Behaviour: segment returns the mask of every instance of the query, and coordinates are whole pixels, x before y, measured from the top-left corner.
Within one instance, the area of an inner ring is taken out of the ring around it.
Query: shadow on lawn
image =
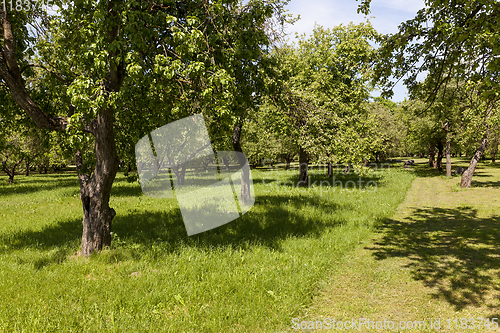
[[[498,298],[500,293],[500,232],[500,216],[495,216],[488,218],[478,218],[476,210],[467,207],[450,209],[432,208],[414,208],[413,212],[408,218],[401,221],[389,220],[380,227],[385,235],[373,250],[373,255],[380,260],[390,257],[407,257],[411,262],[409,266],[414,278],[423,282],[427,286],[435,289],[434,297],[445,300],[454,306],[457,311],[469,306],[493,305],[494,298]]]
[[[0,197],[5,197],[10,195],[29,194],[42,191],[47,191],[59,189],[64,187],[65,188],[74,187],[78,193],[79,189],[78,179],[75,172],[74,174],[50,174],[26,176],[22,175],[17,175],[14,179],[14,184],[7,184],[7,177],[0,177],[5,178],[5,182],[0,182]]]
[[[320,219],[314,216],[306,217],[302,214],[294,213],[295,209],[302,212],[308,209],[321,210],[323,216],[327,216],[342,208],[337,205],[322,203],[307,197],[293,197],[293,203],[288,202],[289,197],[283,197],[259,195],[253,209],[242,217],[212,230],[188,237],[178,208],[169,212],[146,212],[136,213],[125,216],[117,216],[114,225],[114,231],[119,237],[132,243],[147,244],[158,242],[167,247],[167,251],[172,252],[185,245],[205,248],[230,247],[235,249],[242,248],[247,248],[252,245],[261,245],[279,250],[282,240],[291,237],[319,237],[325,229],[338,225],[345,221],[324,218]],[[291,210],[286,208],[291,206],[295,208]]]
[[[185,246],[192,246],[211,249],[220,247],[247,248],[254,245],[261,245],[279,250],[281,241],[290,237],[319,237],[326,228],[330,228],[345,222],[339,218],[335,219],[325,217],[340,209],[356,209],[350,206],[341,207],[322,200],[318,198],[295,196],[291,199],[293,203],[287,202],[291,197],[268,196],[262,195],[257,197],[255,205],[250,212],[242,217],[227,224],[200,234],[188,237],[185,229],[180,210],[176,208],[165,212],[131,212],[126,215],[117,215],[113,221],[113,231],[120,241],[115,242],[111,247],[135,244],[143,245],[149,248],[154,244],[158,245],[167,253],[171,253]],[[61,262],[61,252],[55,251],[61,248],[67,249],[64,253],[69,254],[77,250],[80,243],[82,230],[81,219],[56,223],[38,231],[27,230],[9,234],[0,235],[0,253],[9,252],[25,248],[32,248],[55,252],[41,261],[40,267],[52,263]],[[319,219],[317,214],[313,216],[304,216],[303,212],[308,210],[308,206],[316,211],[321,210]],[[294,213],[295,209],[302,213]],[[286,207],[293,207],[292,211]]]
[[[255,245],[280,250],[282,241],[290,237],[319,237],[326,229],[333,228],[345,222],[338,211],[362,209],[349,204],[340,206],[333,203],[323,194],[311,195],[308,189],[298,190],[281,185],[278,193],[257,195],[255,205],[248,214],[227,224],[200,234],[188,237],[179,208],[174,208],[167,211],[132,211],[127,213],[119,212],[113,221],[112,229],[115,235],[115,240],[111,246],[118,251],[134,244],[142,245],[147,249],[154,245],[162,249],[163,253],[170,253],[187,246],[211,249],[220,247],[247,248]],[[26,248],[40,249],[44,253],[42,257],[31,261],[37,269],[47,265],[61,262],[79,248],[82,230],[81,218],[54,223],[40,230],[32,230],[20,231],[9,234],[0,234],[0,253],[10,252]],[[142,196],[139,183],[129,183],[123,178],[118,178],[113,189],[112,196]],[[41,187],[58,187],[73,186],[72,179],[60,178],[52,184],[46,179],[36,180],[25,189],[27,193],[37,190]],[[349,181],[358,179],[357,174],[335,176],[345,184]],[[258,187],[268,183],[259,175],[253,181]],[[287,180],[296,181],[297,175],[290,173],[290,177],[280,177],[280,183]],[[319,180],[327,180],[325,175],[311,175],[312,182]],[[378,181],[379,176],[361,178],[366,182],[371,180]],[[330,186],[330,190],[336,189]]]

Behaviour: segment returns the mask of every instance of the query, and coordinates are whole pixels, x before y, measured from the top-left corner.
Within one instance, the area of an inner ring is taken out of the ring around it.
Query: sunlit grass
[[[434,170],[429,170],[422,159],[410,172],[420,175],[413,183],[404,201],[398,208],[394,216],[380,225],[372,240],[366,242],[352,253],[343,265],[339,265],[325,284],[321,295],[317,297],[307,316],[300,317],[304,322],[332,318],[343,320],[354,318],[369,318],[373,321],[391,320],[397,323],[401,321],[424,321],[427,326],[418,332],[436,332],[429,324],[441,318],[441,328],[446,331],[461,332],[465,331],[482,332],[498,331],[491,322],[492,318],[500,318],[500,237],[498,231],[500,224],[500,165],[487,162],[479,163],[470,189],[460,189],[460,176],[448,178]],[[467,318],[467,328],[455,326],[454,318]],[[452,164],[465,167],[468,160],[453,158]],[[478,318],[483,318],[486,326],[478,327]],[[474,329],[471,318],[476,318],[476,326]],[[387,329],[379,332],[395,331]]]
[[[253,170],[256,198],[255,206],[241,218],[219,228],[188,238],[176,199],[154,199],[142,195],[140,186],[119,174],[114,186],[111,204],[118,213],[113,222],[113,243],[111,248],[87,259],[74,255],[79,249],[81,233],[81,209],[77,179],[74,175],[16,176],[14,185],[8,186],[6,177],[0,176],[0,296],[0,330],[38,332],[51,331],[228,332],[266,332],[289,329],[292,318],[302,315],[334,266],[362,241],[372,234],[374,224],[390,216],[402,200],[414,176],[409,172],[393,170],[377,171],[363,181],[375,181],[369,188],[345,188],[346,182],[359,180],[357,175],[335,175],[342,186],[330,187],[313,180],[327,180],[320,172],[312,172],[312,188],[296,188],[296,172]]]

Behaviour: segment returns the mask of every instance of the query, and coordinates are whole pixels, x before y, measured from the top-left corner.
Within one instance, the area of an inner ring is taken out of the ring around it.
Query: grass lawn
[[[398,325],[402,320],[417,328],[416,322],[423,321],[425,325],[411,331],[437,332],[429,326],[439,318],[442,332],[499,332],[491,320],[500,316],[500,164],[493,165],[488,162],[480,163],[474,177],[471,189],[460,189],[458,176],[449,179],[426,168],[423,159],[413,172],[418,176],[394,216],[383,223],[371,240],[348,255],[344,265],[338,266],[324,286],[322,291],[301,321],[323,321],[326,317],[343,321],[353,318],[368,318],[373,321],[393,320]],[[467,166],[467,160],[453,159],[454,165]],[[363,331],[394,332],[399,330],[368,330],[365,325]],[[479,327],[480,321],[483,317],[483,325]]]
[[[336,268],[342,267],[353,250],[373,236],[374,226],[392,217],[396,208],[402,201],[415,176],[412,172],[392,169],[377,170],[362,180],[365,184],[372,180],[370,187],[344,188],[360,181],[356,175],[337,174],[335,187],[317,183],[310,188],[296,188],[290,180],[295,181],[297,172],[256,170],[252,171],[257,202],[248,214],[226,225],[195,236],[187,237],[178,206],[174,199],[155,199],[144,196],[137,182],[130,183],[121,174],[116,178],[111,203],[118,213],[113,222],[113,243],[111,248],[89,258],[75,256],[80,244],[82,211],[76,175],[70,174],[16,176],[14,185],[7,185],[7,176],[0,177],[0,331],[49,332],[269,332],[290,330],[293,318],[307,315],[307,309]],[[322,171],[312,171],[312,182],[325,179]],[[472,215],[471,207],[450,213]],[[404,234],[404,228],[393,225],[395,236]],[[391,252],[381,250],[380,256],[393,256]],[[434,212],[425,210],[419,216]]]

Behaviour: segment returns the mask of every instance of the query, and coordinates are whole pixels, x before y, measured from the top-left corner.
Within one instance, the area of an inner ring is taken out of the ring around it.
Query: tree
[[[287,171],[290,167],[290,164],[298,153],[298,146],[295,145],[296,139],[292,138],[290,133],[277,132],[277,129],[286,127],[272,126],[273,122],[277,122],[281,119],[271,119],[277,113],[273,110],[274,106],[268,104],[260,105],[259,111],[250,115],[242,131],[242,148],[249,160],[254,165],[260,164],[268,160],[273,162],[277,159],[281,159],[285,161]]]
[[[478,99],[478,106],[482,105],[483,125],[481,143],[474,155],[467,170],[462,174],[461,187],[470,187],[476,165],[487,146],[491,118],[495,109],[494,107],[500,96],[499,92],[500,50],[498,46],[498,20],[500,16],[500,4],[494,0],[477,0],[469,1],[447,0],[443,1],[428,0],[424,9],[419,10],[415,18],[402,23],[399,32],[381,39],[382,46],[379,50],[379,55],[374,78],[385,86],[385,92],[390,94],[393,86],[392,77],[403,81],[412,93],[423,86],[418,84],[417,76],[421,73],[427,73],[424,87],[427,97],[427,101],[431,103],[437,99],[440,88],[445,87],[453,80],[469,83],[473,88]],[[363,0],[358,10],[367,14],[371,0]],[[474,106],[473,110],[480,110]]]
[[[115,130],[118,121],[122,130],[136,126],[148,132],[161,121],[178,119],[195,112],[210,102],[217,106],[211,108],[215,114],[232,115],[229,101],[236,96],[233,83],[238,77],[247,75],[248,68],[234,65],[243,62],[259,63],[260,59],[246,58],[248,51],[261,48],[265,35],[261,34],[253,39],[252,32],[264,30],[260,23],[282,5],[280,1],[251,1],[244,5],[235,0],[210,2],[197,0],[179,2],[171,1],[55,1],[59,8],[59,13],[49,19],[47,13],[39,10],[27,12],[0,12],[2,29],[0,57],[0,78],[9,87],[9,94],[38,127],[50,130],[67,131],[70,135],[69,142],[75,151],[83,213],[83,228],[81,254],[86,256],[111,244],[111,223],[116,213],[109,205],[110,192],[119,164]],[[35,88],[25,83],[34,68],[44,69],[45,95],[52,95],[48,104],[36,98]],[[238,21],[238,29],[224,29],[225,23]],[[28,32],[29,25],[44,28],[33,35]],[[244,41],[238,50],[234,48],[234,41]],[[235,71],[228,72],[232,64]],[[130,100],[141,101],[134,105]]]
[[[0,138],[0,164],[1,170],[7,174],[8,178],[8,183],[11,184],[13,183],[16,170],[20,164],[24,161],[26,157],[22,150],[23,140],[20,134],[12,133],[6,133],[4,132]]]
[[[377,161],[388,157],[401,156],[405,154],[404,145],[404,141],[406,134],[407,128],[404,123],[400,113],[400,106],[394,102],[379,97],[373,102],[368,105],[368,110],[370,114],[374,119],[375,125],[375,132],[373,145],[374,149],[373,153]]]
[[[364,103],[370,97],[367,84],[369,77],[369,64],[373,54],[373,50],[368,41],[376,36],[375,31],[369,23],[356,25],[340,26],[330,29],[325,29],[319,26],[315,28],[311,37],[307,39],[305,35],[300,37],[297,45],[285,45],[276,54],[280,68],[282,86],[280,92],[272,98],[278,115],[273,118],[285,120],[274,124],[286,128],[279,131],[290,133],[299,148],[299,185],[306,185],[308,181],[308,164],[311,157],[328,163],[359,162],[367,158],[371,139],[369,133],[370,123]]]

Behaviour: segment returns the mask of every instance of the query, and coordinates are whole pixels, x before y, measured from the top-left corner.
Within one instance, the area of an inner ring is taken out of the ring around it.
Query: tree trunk
[[[114,117],[113,109],[109,108],[101,111],[97,118],[97,124],[94,131],[95,141],[96,163],[92,176],[81,174],[82,159],[80,151],[77,154],[77,167],[80,184],[80,196],[83,206],[83,229],[81,251],[81,256],[90,256],[94,251],[98,251],[111,244],[111,223],[116,214],[115,210],[109,207],[109,202],[112,185],[119,168],[119,160],[116,149],[113,127]]]
[[[451,177],[451,138],[449,134],[447,134],[446,141],[446,177]]]
[[[434,158],[435,154],[435,150],[434,146],[430,146],[429,149],[429,167],[434,167],[435,160]]]
[[[246,161],[242,155],[238,154],[238,164],[242,171],[241,184],[241,204],[245,205],[250,204],[251,200],[250,191],[250,179],[249,168],[242,167],[245,165]],[[240,144],[241,132],[243,124],[238,122],[234,127],[233,136],[231,140],[232,145],[234,151],[242,153],[242,149]]]
[[[492,161],[492,163],[495,163],[496,159],[496,155],[498,151],[498,141],[497,141],[494,148],[493,149],[491,153]]]
[[[330,178],[334,177],[333,176],[333,168],[332,163],[329,162],[328,165],[327,177]]]
[[[180,169],[178,165],[173,165],[172,164],[171,169],[174,173],[176,177],[176,186],[180,186],[184,185],[185,181],[185,177],[186,165],[187,164],[183,163]]]
[[[226,157],[224,157],[223,160],[223,162],[225,166],[225,170],[228,171],[229,171],[229,159]]]
[[[30,160],[27,158],[25,162],[26,166],[25,171],[25,176],[29,176],[30,174]]]
[[[100,251],[106,246],[111,246],[111,223],[116,214],[115,210],[109,207],[110,194],[114,180],[119,169],[119,160],[116,148],[114,130],[114,107],[107,107],[100,110],[91,127],[86,129],[95,136],[95,166],[92,176],[81,174],[82,159],[80,154],[79,159],[81,163],[77,166],[80,184],[80,191],[84,214],[82,223],[83,227],[81,250],[81,256],[89,256],[95,251]],[[125,74],[125,69],[123,61],[117,61],[119,50],[108,53],[108,72],[104,82],[104,89],[107,100],[110,93],[120,91]],[[108,4],[108,20],[117,24],[111,24],[108,33],[108,43],[111,44],[118,38],[119,32],[117,13],[114,9],[115,2],[111,1]]]
[[[434,166],[435,170],[436,169],[440,172],[442,172],[442,161],[444,153],[443,145],[441,141],[440,140],[437,144],[438,152],[437,157]]]
[[[301,187],[307,186],[309,182],[308,173],[308,166],[309,158],[307,152],[301,147],[300,146],[299,155],[299,177],[298,186]]]
[[[18,165],[21,164],[24,159],[25,158],[22,158],[15,163],[10,169],[7,167],[7,163],[8,157],[2,162],[2,169],[8,176],[8,184],[12,184],[14,179],[15,173],[15,171]]]
[[[480,147],[478,148],[472,158],[469,166],[466,171],[462,174],[461,183],[461,188],[470,188],[472,180],[472,178],[476,168],[478,162],[486,149],[488,142],[488,137],[486,132],[481,141]]]

